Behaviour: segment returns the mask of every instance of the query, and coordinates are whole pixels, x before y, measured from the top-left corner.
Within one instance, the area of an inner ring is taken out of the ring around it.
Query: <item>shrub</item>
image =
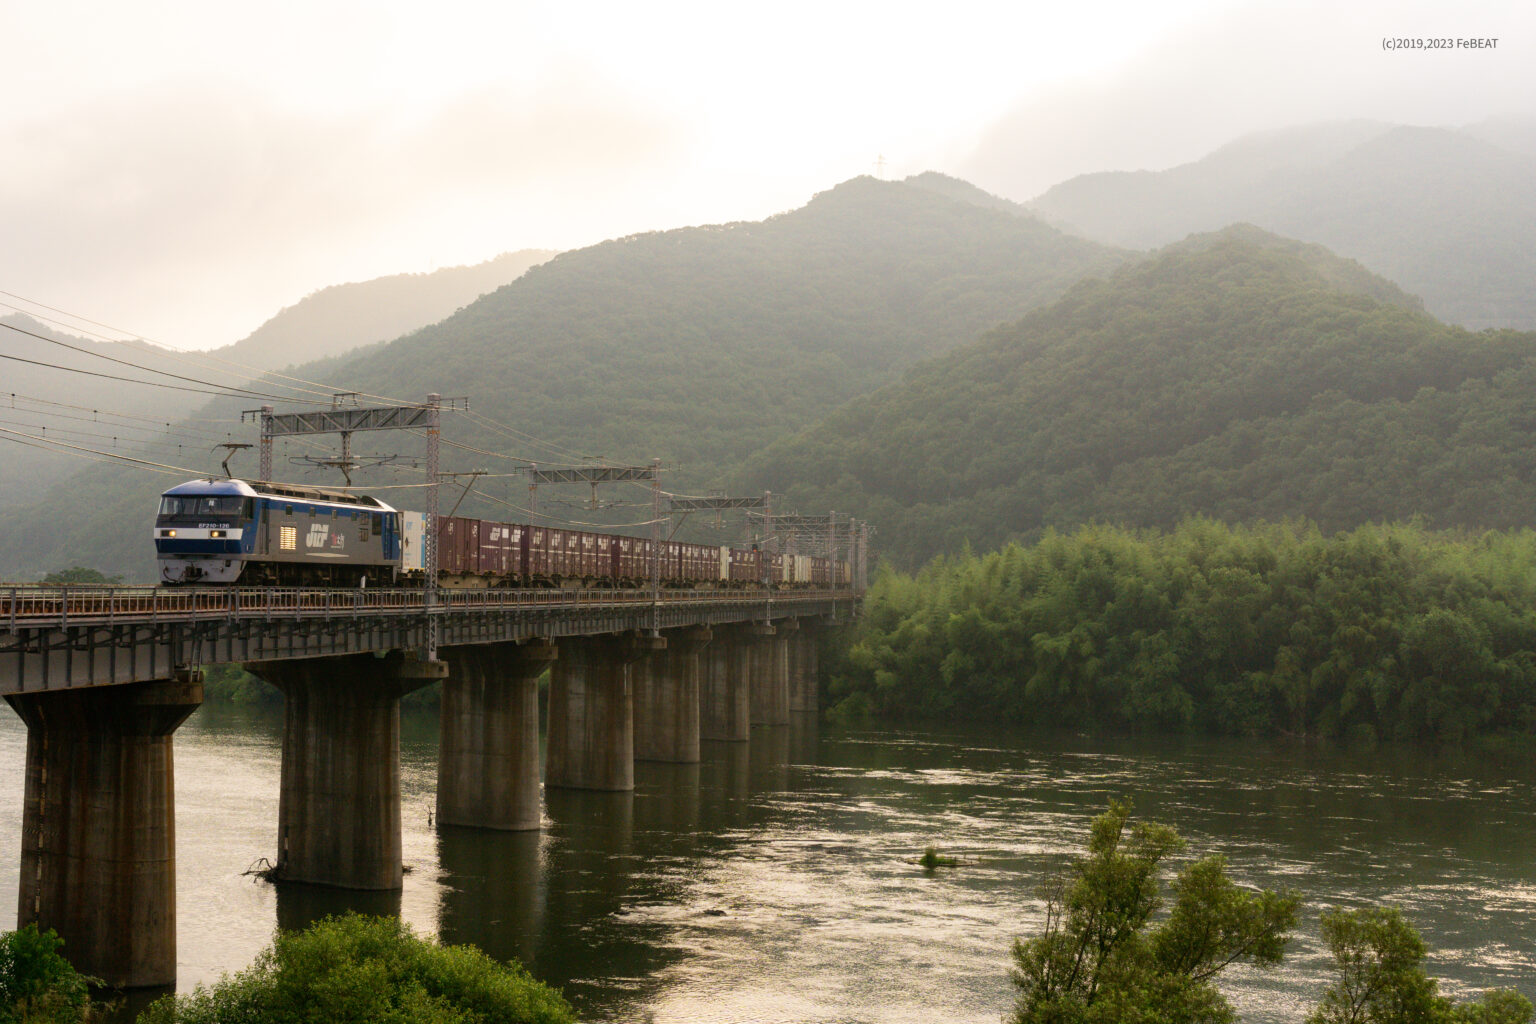
[[[283,1024],[319,1021],[337,1024],[570,1024],[575,1020],[570,1007],[557,992],[531,977],[520,965],[499,963],[472,946],[446,946],[418,937],[399,919],[351,915],[325,919],[300,932],[280,932],[272,945],[261,953],[250,968],[211,987],[200,986],[187,996],[168,996],[154,1003],[138,1020],[144,1024]]]

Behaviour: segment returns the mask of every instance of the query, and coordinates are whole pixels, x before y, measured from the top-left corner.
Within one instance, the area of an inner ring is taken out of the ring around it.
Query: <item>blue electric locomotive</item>
[[[400,513],[372,497],[306,486],[206,477],[164,491],[153,531],[162,582],[169,584],[217,584],[359,586],[374,581],[386,585],[393,582],[401,563]]]

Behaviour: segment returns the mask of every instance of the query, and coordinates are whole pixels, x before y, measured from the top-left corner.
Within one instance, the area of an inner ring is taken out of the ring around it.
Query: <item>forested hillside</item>
[[[1138,248],[1159,246],[1237,222],[1249,222],[1287,237],[1322,244],[1419,295],[1438,318],[1475,329],[1494,327],[1536,329],[1536,296],[1529,285],[1536,279],[1536,158],[1529,142],[1536,130],[1528,120],[1492,122],[1462,130],[1400,126],[1363,122],[1311,126],[1243,138],[1197,162],[1157,172],[1110,172],[1085,175],[1057,185],[1028,204],[1048,219],[1100,241]]]
[[[884,384],[916,361],[973,341],[980,333],[1059,296],[1084,276],[1111,271],[1128,254],[1062,234],[1012,206],[962,184],[931,177],[903,184],[858,178],[817,196],[804,208],[757,223],[738,223],[639,235],[563,254],[440,322],[389,343],[298,369],[298,375],[347,389],[418,402],[427,392],[469,397],[473,411],[560,446],[559,451],[487,428],[473,418],[452,418],[443,436],[484,452],[513,452],[545,463],[567,461],[582,453],[631,462],[660,457],[676,468],[667,482],[682,489],[716,486],[740,461],[772,441],[811,423],[848,398]],[[152,566],[147,536],[157,489],[176,479],[93,467],[35,504],[0,519],[0,575],[27,577],[68,564],[88,564],[142,579]],[[449,468],[508,472],[518,464],[448,446]],[[525,504],[526,485],[506,479],[482,482],[480,491]],[[511,517],[517,512],[471,494],[461,511]],[[253,401],[217,404],[197,415],[226,420]],[[297,479],[317,478],[279,455],[279,471]],[[407,440],[368,438],[369,450],[400,450]],[[357,479],[393,483],[412,478],[387,472]],[[413,492],[401,492],[400,504],[412,508]],[[209,454],[193,466],[217,467]]]
[[[743,484],[787,492],[790,505],[851,511],[877,524],[880,550],[909,566],[968,542],[978,550],[1089,521],[1168,527],[1195,513],[1236,521],[1307,516],[1330,532],[1366,522],[1418,516],[1431,525],[1507,527],[1528,524],[1536,504],[1536,452],[1530,396],[1536,383],[1536,336],[1509,331],[1475,333],[1441,324],[1395,287],[1324,251],[1239,227],[1184,242],[1102,280],[1085,281],[1064,298],[971,346],[913,369],[902,381],[840,409],[817,427],[774,446],[752,464]]]

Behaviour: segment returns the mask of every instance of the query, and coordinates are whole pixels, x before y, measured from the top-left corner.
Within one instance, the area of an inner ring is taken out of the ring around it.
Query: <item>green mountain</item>
[[[1086,175],[1058,185],[1027,204],[1051,222],[1109,244],[1148,249],[1237,222],[1249,222],[1282,235],[1322,244],[1421,296],[1434,316],[1472,328],[1499,327],[1536,328],[1536,190],[1536,127],[1529,120],[1492,121],[1462,130],[1397,126],[1365,121],[1311,126],[1247,137],[1190,164],[1159,172],[1120,172]]]
[[[818,426],[774,445],[749,465],[744,484],[787,492],[787,504],[852,512],[876,523],[879,549],[909,565],[969,542],[979,549],[1088,521],[1166,527],[1193,513],[1234,521],[1306,516],[1330,532],[1368,521],[1419,516],[1432,526],[1508,527],[1529,524],[1536,504],[1536,411],[1529,400],[1536,382],[1536,335],[1509,331],[1473,333],[1434,320],[1397,287],[1324,250],[1240,226],[1177,244],[1106,279],[1084,281],[1059,300],[963,349],[916,367],[898,383],[847,404]]]
[[[1065,235],[1018,208],[956,182],[929,176],[905,183],[858,178],[817,196],[803,208],[762,221],[683,229],[633,236],[562,254],[449,317],[403,337],[293,371],[338,389],[419,402],[427,392],[470,397],[472,413],[445,424],[445,469],[511,472],[519,465],[496,456],[508,453],[557,464],[589,453],[629,463],[661,457],[673,468],[667,487],[696,491],[717,484],[754,451],[811,423],[847,399],[890,382],[904,367],[972,341],[982,332],[1059,297],[1086,275],[1109,272],[1127,257],[1121,251]],[[93,467],[29,507],[0,518],[0,576],[27,578],[66,564],[87,564],[142,579],[152,567],[147,535],[156,489],[176,479]],[[460,512],[513,518],[528,499],[523,480],[481,480]],[[406,469],[357,475],[362,483],[420,482]],[[228,420],[250,399],[200,409],[198,418]],[[358,450],[399,451],[410,438],[373,436]],[[291,478],[317,478],[286,459],[280,450],[277,470]],[[595,520],[598,515],[547,504],[543,494],[539,506],[574,519]],[[420,491],[385,493],[403,507],[420,507]],[[159,461],[209,470],[219,462],[212,454],[197,462]],[[233,464],[236,473],[254,471],[249,452]],[[646,516],[631,508],[611,515],[632,520]],[[510,433],[486,424],[485,417],[513,428]],[[49,523],[41,537],[29,524]]]

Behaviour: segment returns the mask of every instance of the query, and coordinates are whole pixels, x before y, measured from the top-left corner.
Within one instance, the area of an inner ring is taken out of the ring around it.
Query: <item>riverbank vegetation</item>
[[[1299,892],[1246,891],[1228,879],[1223,858],[1210,855],[1188,864],[1175,878],[1172,912],[1154,926],[1151,919],[1163,903],[1161,873],[1165,861],[1183,849],[1184,843],[1172,827],[1148,822],[1129,823],[1129,805],[1114,803],[1092,823],[1088,852],[1048,878],[1040,888],[1046,911],[1043,932],[1032,940],[1014,940],[1012,981],[1020,991],[1013,1024],[1134,1024],[1141,1021],[1174,1024],[1233,1021],[1235,1015],[1213,980],[1224,968],[1243,961],[1270,968],[1281,961],[1301,900]]]
[[[1166,533],[1091,526],[980,556],[969,553],[936,560],[914,575],[884,569],[871,586],[863,619],[828,653],[826,694],[835,718],[872,714],[886,718],[1256,736],[1328,737],[1367,743],[1379,740],[1512,742],[1536,732],[1536,532],[1449,534],[1412,525],[1368,526],[1330,537],[1302,522],[1246,527],[1193,519]]]
[[[1012,981],[1019,992],[1012,1024],[1231,1024],[1237,1016],[1215,983],[1222,970],[1239,963],[1270,969],[1282,963],[1302,901],[1299,891],[1248,890],[1229,879],[1223,857],[1209,854],[1186,864],[1173,879],[1171,909],[1161,914],[1163,865],[1184,850],[1184,842],[1173,828],[1152,822],[1131,822],[1130,805],[1114,802],[1092,823],[1087,853],[1048,877],[1040,889],[1047,913],[1040,935],[1014,941]],[[1531,1024],[1533,1003],[1513,989],[1491,989],[1476,1001],[1457,1004],[1438,993],[1439,983],[1422,967],[1427,948],[1413,926],[1394,908],[1367,907],[1352,910],[1332,909],[1322,914],[1322,935],[1337,974],[1305,1024]]]
[[[0,935],[0,1024],[89,1024],[103,1019],[103,1006],[90,1000],[89,986],[96,981],[79,973],[60,952],[64,944],[54,930],[39,930],[34,923]]]
[[[304,931],[281,932],[250,968],[211,987],[200,986],[190,995],[164,997],[139,1016],[139,1024],[232,1024],[255,1021],[272,1024],[324,1021],[330,1024],[444,1024],[574,1024],[574,1013],[559,993],[531,977],[520,965],[498,963],[473,946],[446,946],[418,937],[398,919],[350,915],[322,920]]]

